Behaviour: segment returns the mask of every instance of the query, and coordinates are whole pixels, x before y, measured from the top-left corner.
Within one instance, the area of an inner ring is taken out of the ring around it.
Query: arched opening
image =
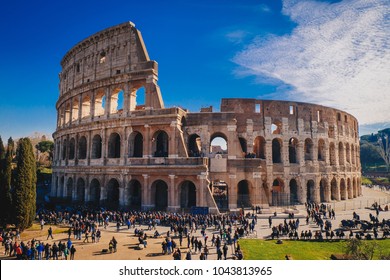
[[[296,138],[290,138],[289,143],[289,162],[292,163],[298,163],[297,155],[298,141]]]
[[[135,95],[135,110],[144,110],[146,105],[146,97],[145,99],[146,92],[144,87],[140,87],[140,88],[136,90]]]
[[[100,135],[96,134],[93,138],[92,142],[92,146],[91,157],[92,159],[96,159],[101,158],[102,154],[102,139]]]
[[[346,152],[346,162],[348,163],[352,162],[350,160],[350,146],[348,142],[346,145],[346,150],[345,148]]]
[[[327,202],[328,193],[327,182],[325,179],[321,179],[320,184],[320,200],[321,204],[323,202]]]
[[[345,160],[345,157],[344,146],[342,142],[340,142],[339,145],[339,165],[344,165],[345,163],[344,158]]]
[[[110,114],[112,114],[121,113],[123,110],[124,99],[124,95],[123,90],[119,89],[115,89],[113,93],[112,95],[111,93],[110,104]]]
[[[282,123],[279,121],[274,121],[274,123],[272,123],[271,128],[271,133],[274,134],[281,134],[282,128]]]
[[[285,197],[283,195],[284,182],[280,179],[278,178],[273,181],[273,183],[271,192],[272,194],[272,205],[275,206],[283,206],[288,204],[289,202],[289,198],[288,201],[285,201]]]
[[[73,138],[71,138],[69,142],[69,160],[74,160],[75,156],[75,139]]]
[[[120,186],[117,180],[116,179],[112,179],[108,182],[107,187],[107,200],[106,204],[108,209],[112,209],[114,210],[118,209],[119,205],[119,199],[120,195],[119,188]]]
[[[273,163],[280,163],[282,162],[281,157],[282,141],[280,139],[276,138],[272,140],[272,159]]]
[[[315,184],[313,180],[308,180],[307,183],[307,202],[310,203],[315,201]]]
[[[251,204],[250,195],[250,184],[247,180],[243,180],[238,183],[237,192],[237,207],[241,207],[239,208],[245,207],[249,207],[253,204]]]
[[[336,153],[335,144],[332,142],[331,141],[329,148],[330,164],[330,165],[335,166],[336,164]]]
[[[168,157],[169,153],[169,141],[168,134],[164,131],[160,130],[155,133],[153,138],[152,141],[153,141],[154,155],[156,157]]]
[[[265,159],[265,154],[266,156],[265,150],[266,146],[266,142],[264,138],[260,136],[258,136],[255,138],[254,145],[254,152],[257,158],[264,159]]]
[[[84,118],[90,116],[91,106],[91,101],[89,96],[87,95],[82,98],[82,102],[81,117]]]
[[[121,150],[121,144],[120,137],[118,133],[111,133],[108,143],[108,158],[120,158]]]
[[[136,131],[132,133],[131,134],[129,138],[129,157],[136,157],[140,158],[143,157],[143,137],[141,133]]]
[[[296,180],[295,179],[291,179],[289,184],[290,190],[290,204],[293,205],[297,204],[299,203],[298,194],[298,185]]]
[[[201,156],[201,140],[200,136],[196,134],[191,134],[188,140],[188,146],[189,156],[192,157],[197,157]]]
[[[229,209],[228,202],[228,197],[229,195],[228,190],[228,186],[225,181],[218,180],[214,180],[210,185],[212,194],[216,204],[219,210],[224,211],[228,210]]]
[[[242,151],[246,156],[247,153],[247,142],[245,138],[239,137],[240,146]]]
[[[65,160],[66,159],[67,149],[67,140],[65,139],[63,140],[62,151],[62,160]]]
[[[105,114],[105,106],[106,98],[103,90],[100,90],[96,93],[95,97],[94,110],[94,116],[101,116]]]
[[[355,148],[353,144],[351,144],[351,164],[355,165],[356,161],[355,154]]]
[[[210,145],[210,153],[215,154],[228,154],[228,143],[227,138],[224,134],[220,133],[216,133],[218,134],[214,134],[211,138]]]
[[[64,193],[64,185],[65,180],[64,176],[61,176],[60,180],[59,181],[59,189],[57,191],[57,197],[63,197]]]
[[[83,137],[80,137],[78,145],[78,159],[86,159],[87,151],[87,141],[85,136],[81,136]]]
[[[311,139],[310,138],[306,138],[308,139],[305,139],[304,147],[305,155],[305,161],[308,161],[313,160],[313,143]]]
[[[357,185],[356,178],[353,178],[353,198],[356,198],[358,196]]]
[[[352,187],[351,180],[349,177],[347,180],[347,189],[348,199],[352,199],[353,197],[353,191]]]
[[[154,199],[155,209],[158,210],[165,210],[168,206],[168,185],[162,180],[156,180],[152,185],[152,194]]]
[[[331,182],[331,200],[338,200],[339,198],[339,194],[338,189],[337,182],[335,178],[333,178],[333,180]]]
[[[196,206],[196,187],[194,183],[190,181],[185,181],[181,184],[180,191],[180,202],[181,208],[190,208],[194,206]]]
[[[347,192],[345,180],[342,178],[340,181],[340,199],[342,200],[346,200],[347,198]]]
[[[141,183],[137,180],[133,179],[128,183],[127,194],[127,203],[129,208],[132,209],[141,209],[142,201],[142,190]]]
[[[73,192],[73,180],[72,178],[68,178],[66,186],[66,196],[65,194],[66,200],[70,201],[72,200]]]
[[[325,161],[326,159],[326,152],[325,141],[323,139],[319,139],[318,144],[318,161]]]
[[[79,113],[79,104],[78,97],[77,99],[73,99],[72,102],[72,122],[76,121],[77,119],[78,121]]]
[[[81,178],[80,177],[77,181],[76,194],[76,200],[81,203],[84,203],[85,201],[85,181]]]
[[[65,107],[65,124],[68,124],[70,121],[71,110],[71,106],[70,103],[67,103]]]
[[[100,183],[97,179],[93,179],[90,184],[90,204],[91,202],[93,206],[99,206],[100,202],[100,196],[101,188]]]

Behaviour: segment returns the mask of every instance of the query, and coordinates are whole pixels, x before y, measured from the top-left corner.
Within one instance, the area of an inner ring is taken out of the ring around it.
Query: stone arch
[[[131,157],[135,157],[142,158],[143,156],[143,144],[144,140],[143,136],[140,132],[136,131],[135,131],[131,133],[128,141],[129,147],[129,152],[128,156]]]
[[[65,139],[63,140],[62,149],[62,160],[65,160],[66,158],[67,151],[68,149],[67,140]]]
[[[82,99],[81,116],[83,118],[89,117],[90,116],[91,108],[91,99],[89,95],[84,95]]]
[[[218,153],[227,154],[228,152],[228,139],[225,134],[224,134],[220,132],[216,132],[218,133],[214,133],[210,138],[210,153]]]
[[[294,138],[290,138],[289,143],[289,162],[292,163],[298,163],[298,139]]]
[[[355,149],[353,144],[351,144],[351,164],[354,165],[355,165],[356,161],[355,154]]]
[[[298,192],[298,185],[296,180],[295,179],[291,179],[289,183],[290,193],[290,204],[293,205],[294,205],[299,203]]]
[[[71,138],[69,142],[69,157],[68,155],[69,160],[74,160],[75,158],[75,138]]]
[[[66,188],[65,198],[70,201],[72,200],[73,192],[73,178],[70,177],[67,179]]]
[[[340,199],[342,200],[346,200],[347,198],[347,190],[345,180],[343,177],[340,181]]]
[[[249,181],[247,180],[242,180],[238,183],[237,188],[237,207],[249,207],[252,205],[251,201],[250,197],[251,199],[250,193],[251,195],[251,185]]]
[[[328,202],[329,196],[330,195],[329,192],[328,181],[324,178],[323,177],[320,181],[320,189],[319,187],[320,193],[320,201],[321,203],[326,202]]]
[[[345,160],[344,162],[345,157],[344,146],[342,142],[339,142],[339,165],[343,165],[345,164]]]
[[[129,180],[126,191],[127,204],[129,208],[134,209],[141,209],[142,203],[142,187],[141,183],[137,180],[133,178],[130,182]]]
[[[282,163],[282,140],[278,138],[274,138],[272,141],[272,162],[275,163]]]
[[[318,161],[325,161],[326,159],[326,148],[325,141],[323,139],[319,139],[318,142]]]
[[[65,106],[65,124],[68,124],[70,121],[71,110],[71,106],[69,102],[67,102]]]
[[[79,102],[78,98],[74,98],[72,101],[72,122],[76,121],[77,119],[78,121],[79,111]]]
[[[314,180],[308,180],[306,185],[307,187],[307,193],[306,191],[307,197],[307,201],[308,203],[315,202],[315,184]]]
[[[110,179],[107,185],[107,195],[106,204],[108,208],[108,209],[112,209],[115,210],[119,208],[120,196],[120,185],[117,179],[113,178],[111,179]]]
[[[357,181],[356,178],[353,178],[353,184],[352,182],[353,192],[353,198],[356,198],[358,195],[357,185]]]
[[[105,107],[106,97],[103,89],[101,89],[97,91],[95,95],[94,110],[94,116],[101,116],[105,114]]]
[[[228,210],[229,208],[229,187],[225,181],[219,180],[214,180],[210,185],[213,197],[217,206],[220,210]]]
[[[350,178],[347,178],[347,191],[348,199],[352,199],[353,197],[353,191],[352,187],[351,180]]]
[[[192,181],[186,180],[187,181],[183,181],[180,185],[180,204],[181,208],[190,208],[194,206],[196,206],[197,201],[196,198],[196,187],[194,183]]]
[[[83,136],[79,138],[78,147],[78,159],[86,159],[87,153],[87,140],[85,136]]]
[[[95,134],[92,140],[92,145],[91,158],[93,159],[97,159],[102,157],[102,139],[100,135],[99,134]]]
[[[152,201],[155,206],[156,211],[157,210],[166,210],[168,206],[168,186],[166,182],[162,180],[157,180],[152,183],[151,188]]]
[[[306,138],[304,144],[304,149],[305,161],[309,160],[313,160],[313,143],[312,139],[308,138]]]
[[[330,165],[335,166],[337,162],[336,161],[336,152],[335,145],[332,141],[329,146],[329,151],[330,161]]]
[[[350,158],[350,154],[351,154],[350,150],[350,146],[349,143],[346,143],[345,149],[346,155],[346,161],[347,163],[351,163]]]
[[[188,141],[188,146],[189,156],[192,157],[199,157],[201,154],[201,139],[199,135],[197,134],[193,134],[189,136]]]
[[[120,136],[118,133],[114,132],[112,134],[111,132],[108,142],[108,158],[120,158],[121,152],[121,141]]]
[[[254,145],[254,153],[255,153],[257,158],[264,159],[266,158],[266,141],[263,136],[258,136],[255,138]]]
[[[278,178],[277,178],[273,181],[271,193],[272,195],[272,205],[276,206],[283,205],[284,203],[282,194],[283,192],[284,186],[284,182],[282,179]]]
[[[82,178],[78,178],[76,186],[76,201],[83,203],[85,202],[85,180]]]
[[[340,194],[339,189],[338,187],[336,178],[333,178],[331,182],[331,200],[339,200],[339,196]]]
[[[282,130],[282,122],[278,120],[274,120],[271,126],[271,134],[281,134]]]
[[[89,185],[89,199],[90,203],[95,206],[99,206],[100,202],[101,190],[101,185],[98,179],[94,178],[95,179],[92,179]]]
[[[169,153],[169,138],[167,133],[163,130],[159,130],[155,132],[152,140],[153,144],[153,149],[155,158],[156,157],[168,157]]]
[[[123,112],[124,104],[124,93],[122,89],[120,88],[115,88],[110,97],[110,114],[115,114]]]

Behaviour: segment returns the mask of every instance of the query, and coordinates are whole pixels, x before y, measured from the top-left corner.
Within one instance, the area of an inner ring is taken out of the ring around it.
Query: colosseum
[[[88,204],[113,208],[144,209],[160,209],[170,211],[188,211],[195,208],[206,209],[211,213],[222,211],[234,211],[242,207],[257,206],[287,206],[309,202],[327,202],[351,199],[361,195],[361,174],[358,123],[355,117],[343,111],[318,105],[297,102],[236,98],[222,99],[220,109],[214,112],[212,106],[193,113],[179,107],[165,108],[158,84],[158,63],[150,59],[140,32],[133,23],[128,22],[104,30],[85,39],[70,49],[62,59],[59,88],[60,93],[56,106],[58,114],[56,131],[53,135],[55,143],[51,197],[54,201]]]

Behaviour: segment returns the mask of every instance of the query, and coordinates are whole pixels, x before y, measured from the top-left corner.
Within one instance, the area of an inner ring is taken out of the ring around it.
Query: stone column
[[[147,174],[142,174],[142,175],[144,179],[144,183],[142,187],[142,202],[143,202],[141,206],[144,209],[149,209],[153,207],[154,207],[154,202],[152,205],[150,196],[151,194],[151,189],[150,191],[151,186],[149,186],[149,175]]]
[[[168,175],[170,183],[168,187],[168,211],[176,212],[177,211],[181,208],[180,207],[178,204],[178,192],[177,187],[175,184],[175,180],[176,176],[173,174],[169,174],[171,175]]]
[[[178,139],[177,130],[177,121],[172,121],[170,125],[170,133],[168,133],[168,142],[169,140],[168,147],[168,151],[169,149],[168,156],[170,158],[177,158],[178,156],[177,148],[177,144],[176,140]]]
[[[144,125],[145,131],[144,135],[143,156],[144,158],[148,158],[152,157],[152,145],[150,131],[150,126],[147,124]]]

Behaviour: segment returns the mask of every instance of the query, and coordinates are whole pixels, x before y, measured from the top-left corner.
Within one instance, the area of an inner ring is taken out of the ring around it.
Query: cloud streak
[[[241,74],[248,75],[255,75],[260,82],[272,83],[288,90],[281,90],[273,95],[278,98],[317,103],[345,110],[354,115],[359,119],[360,124],[369,124],[390,121],[390,2],[386,0],[345,0],[341,2],[331,4],[312,0],[284,0],[282,14],[290,17],[297,25],[290,34],[279,36],[269,35],[265,37],[258,37],[248,46],[234,57],[233,61],[239,65]]]

